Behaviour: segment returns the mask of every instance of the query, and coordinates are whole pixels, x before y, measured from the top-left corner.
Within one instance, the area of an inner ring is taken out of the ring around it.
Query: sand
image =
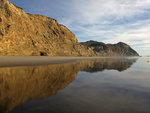
[[[0,67],[7,67],[22,66],[32,66],[43,65],[56,64],[60,64],[73,62],[77,62],[84,59],[96,59],[101,57],[57,57],[41,56],[0,56]]]

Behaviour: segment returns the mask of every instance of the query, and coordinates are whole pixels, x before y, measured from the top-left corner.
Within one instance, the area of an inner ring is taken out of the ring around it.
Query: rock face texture
[[[87,47],[88,48],[92,48],[95,53],[95,54],[99,56],[101,53],[101,56],[139,56],[139,54],[128,45],[122,42],[120,42],[116,44],[105,44],[101,42],[93,41],[86,41],[88,42],[84,42],[80,44],[83,45]]]
[[[74,34],[68,29],[65,26],[61,25],[54,19],[39,15],[33,15],[25,13],[24,10],[16,6],[12,3],[7,0],[0,0],[0,55],[10,55],[15,56],[19,55],[24,56],[35,56],[39,55],[44,56],[48,55],[49,56],[105,56],[120,55],[125,55],[129,56],[132,55],[136,56],[139,54],[132,53],[132,51],[127,52],[127,54],[123,54],[119,53],[124,51],[123,50],[125,46],[121,46],[115,52],[115,47],[111,45],[107,45],[107,47],[111,48],[111,52],[103,52],[100,50],[96,49],[97,47],[84,46],[84,44],[80,44]],[[102,51],[106,51],[105,49]],[[102,46],[98,47],[101,48]]]

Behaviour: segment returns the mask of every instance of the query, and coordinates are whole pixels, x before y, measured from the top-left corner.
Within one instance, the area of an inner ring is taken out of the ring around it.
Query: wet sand
[[[0,67],[9,67],[24,66],[37,66],[42,65],[57,64],[61,64],[73,62],[79,62],[81,60],[93,59],[106,58],[128,58],[126,57],[117,57],[119,56],[113,57],[76,57],[60,56],[52,56],[54,57],[50,56],[0,56]],[[128,57],[131,58],[133,57]],[[139,57],[134,57],[137,58]]]
[[[0,56],[0,67],[6,67],[21,66],[31,66],[42,65],[57,64],[61,64],[73,62],[77,62],[84,59],[92,59],[103,58],[101,57],[58,57],[42,56]]]

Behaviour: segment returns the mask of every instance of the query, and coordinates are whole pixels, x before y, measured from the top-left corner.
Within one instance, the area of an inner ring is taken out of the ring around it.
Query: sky
[[[141,55],[150,55],[150,0],[8,0],[14,3],[16,5],[22,8],[28,13],[35,14],[39,14],[50,17],[56,19],[59,23],[64,25],[70,29],[76,36],[80,43],[81,42],[87,41],[89,40],[93,40],[102,42],[107,43],[112,43],[112,44],[120,42],[124,42],[128,44],[134,49]]]

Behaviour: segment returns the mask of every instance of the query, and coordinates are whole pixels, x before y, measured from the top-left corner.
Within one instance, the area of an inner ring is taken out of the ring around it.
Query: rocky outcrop
[[[83,45],[88,48],[92,48],[95,53],[95,54],[99,56],[99,55],[106,56],[139,56],[139,54],[128,45],[122,42],[120,42],[116,44],[105,44],[101,42],[93,41],[89,41],[81,43]]]
[[[0,55],[30,55],[39,55],[60,56],[80,56],[81,52],[83,56],[87,54],[86,49],[78,43],[78,41],[73,33],[68,29],[64,26],[59,24],[55,19],[44,17],[46,16],[36,15],[26,14],[21,8],[17,7],[13,4],[10,2],[6,0],[0,0]]]
[[[117,55],[112,53],[115,51],[116,52],[113,47],[112,50],[114,50],[110,55],[108,51],[108,54],[104,54],[102,51],[98,51],[97,49],[89,47],[84,46],[78,42],[78,41],[74,34],[68,29],[63,25],[60,24],[54,19],[39,15],[33,15],[25,13],[24,10],[16,6],[12,3],[7,0],[0,0],[0,55],[8,55],[15,56],[19,55],[24,56],[35,56],[33,55],[40,56],[38,55],[44,56],[48,55],[49,56],[106,56]],[[123,49],[119,47],[117,52],[121,52],[119,50]],[[130,53],[127,55],[135,55]],[[110,47],[112,47],[111,44]],[[121,54],[117,54],[118,55],[122,54],[120,53]]]

